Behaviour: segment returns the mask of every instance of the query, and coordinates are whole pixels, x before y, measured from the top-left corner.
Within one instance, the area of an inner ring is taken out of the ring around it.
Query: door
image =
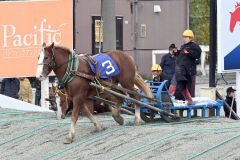
[[[102,25],[101,22],[101,17],[99,16],[93,16],[92,19],[92,54],[94,54],[102,52],[103,36],[102,26],[100,25]]]
[[[123,17],[116,17],[116,49],[119,50],[123,50]]]
[[[94,54],[99,53],[103,51],[102,49],[103,43],[103,34],[101,21],[101,17],[99,16],[92,16],[92,54]],[[123,50],[123,17],[116,17],[116,49],[119,50]]]

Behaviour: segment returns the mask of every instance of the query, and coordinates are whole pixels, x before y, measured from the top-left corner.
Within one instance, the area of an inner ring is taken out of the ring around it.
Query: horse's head
[[[46,46],[46,45],[44,42],[42,46],[41,52],[38,58],[38,65],[37,69],[36,78],[40,80],[45,80],[52,70],[54,69],[55,65],[54,48],[54,44],[53,42],[50,46]]]

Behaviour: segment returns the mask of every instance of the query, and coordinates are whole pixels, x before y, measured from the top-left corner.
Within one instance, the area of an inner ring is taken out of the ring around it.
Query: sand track
[[[177,124],[173,124],[158,123],[145,125],[137,127],[133,126],[133,117],[125,116],[125,126],[120,126],[115,123],[109,115],[98,115],[98,120],[102,123],[106,130],[100,133],[96,133],[93,125],[85,118],[80,118],[77,129],[77,134],[74,142],[68,145],[62,144],[70,126],[70,119],[60,120],[56,120],[54,113],[26,113],[0,108],[0,160],[15,160],[65,159],[97,160],[101,159],[105,160],[112,159],[141,159],[145,160],[166,159],[175,159],[179,160],[191,158],[200,159],[240,159],[240,121],[229,120],[224,118],[218,119],[209,119],[201,120],[195,119],[191,121],[183,121]],[[221,142],[226,141],[224,144],[214,147]],[[233,139],[228,141],[233,137]],[[199,153],[200,155],[196,157]]]

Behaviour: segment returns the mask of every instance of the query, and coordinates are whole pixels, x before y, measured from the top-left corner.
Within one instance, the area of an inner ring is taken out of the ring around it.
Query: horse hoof
[[[61,115],[61,119],[65,119],[65,115]]]
[[[96,127],[96,132],[100,132],[104,130],[101,126],[97,126],[99,127]]]
[[[139,126],[144,122],[140,119],[136,119],[135,117],[135,123],[134,121],[135,126]]]
[[[66,137],[65,141],[62,143],[67,144],[71,144],[73,141],[73,139],[68,137]]]
[[[63,119],[62,116],[57,116],[57,120],[62,120]]]
[[[122,116],[121,118],[120,114],[119,116],[112,116],[116,122],[120,125],[123,125],[124,124],[124,120]]]
[[[107,129],[104,127],[100,127],[102,128],[96,128],[96,130],[92,132],[93,134],[102,132],[103,131]]]

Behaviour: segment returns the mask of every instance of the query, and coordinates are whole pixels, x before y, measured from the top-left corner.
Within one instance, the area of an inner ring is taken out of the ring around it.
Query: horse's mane
[[[56,49],[60,49],[65,51],[66,53],[71,54],[72,52],[70,49],[64,46],[58,45],[54,46],[55,48]]]

